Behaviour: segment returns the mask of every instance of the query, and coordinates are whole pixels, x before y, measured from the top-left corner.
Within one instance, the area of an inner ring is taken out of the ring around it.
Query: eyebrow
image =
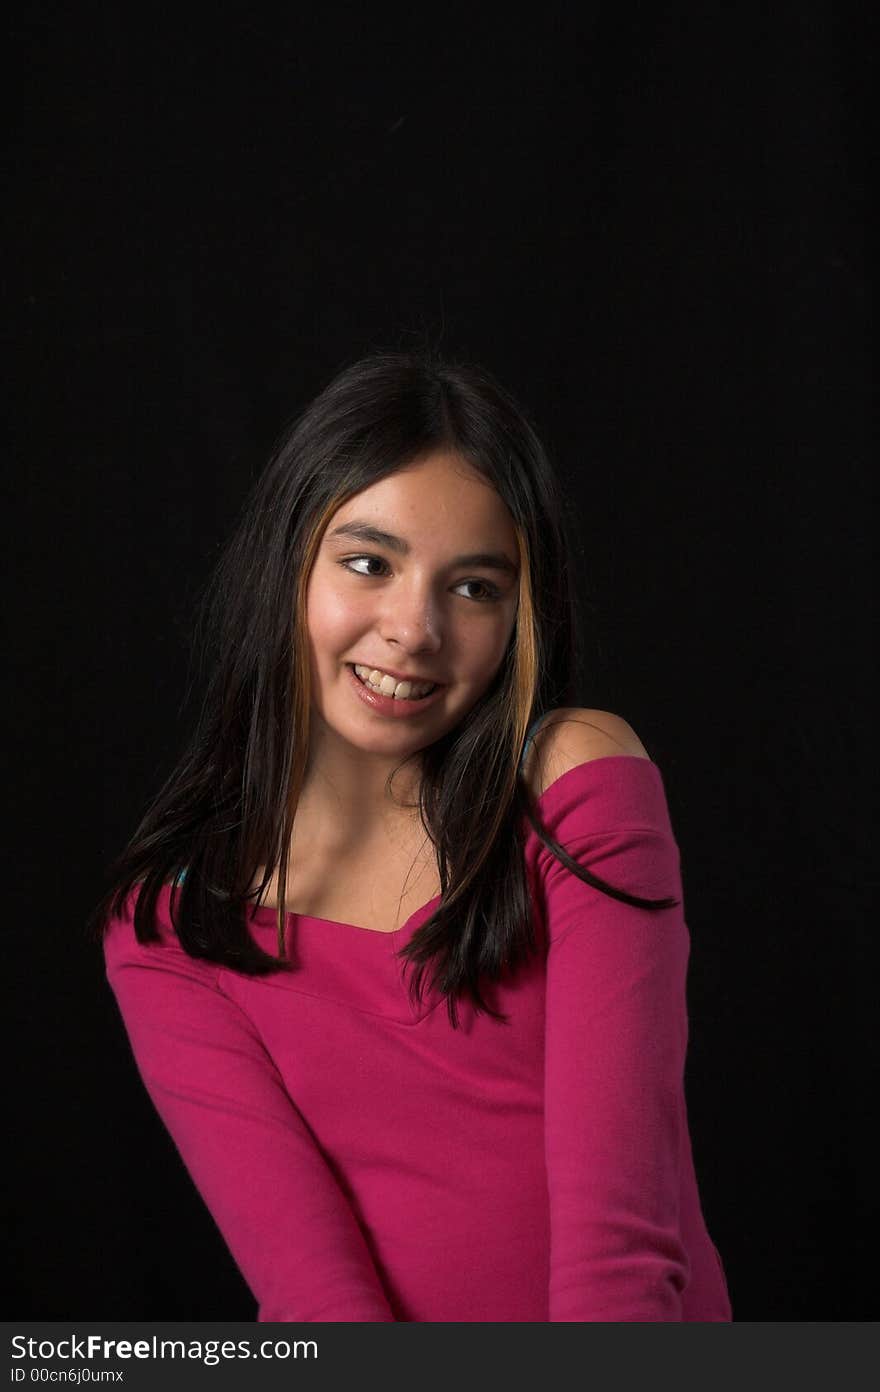
[[[376,527],[370,523],[352,520],[333,529],[329,536],[349,536],[359,540],[384,547],[401,555],[410,554],[411,547],[406,540]],[[504,552],[473,552],[456,557],[452,562],[453,566],[474,566],[491,569],[514,576],[518,576],[518,568]]]

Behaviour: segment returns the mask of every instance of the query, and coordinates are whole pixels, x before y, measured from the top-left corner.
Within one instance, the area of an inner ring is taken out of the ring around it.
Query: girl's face
[[[503,658],[514,627],[518,598],[518,551],[513,521],[501,497],[458,456],[439,450],[368,487],[342,505],[326,527],[307,588],[307,622],[313,678],[312,705],[315,735],[339,739],[361,752],[401,757],[428,746],[458,723],[488,687]],[[440,684],[440,689],[423,700],[407,700],[397,681],[408,678]],[[385,673],[381,693],[363,686],[353,668],[372,673]]]

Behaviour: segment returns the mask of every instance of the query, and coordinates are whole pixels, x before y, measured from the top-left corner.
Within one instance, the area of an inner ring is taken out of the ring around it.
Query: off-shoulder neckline
[[[396,929],[391,931],[379,930],[291,910],[286,913],[286,920],[294,918],[299,922],[355,932],[377,938],[391,940],[399,939],[417,918],[440,902],[441,895],[437,894],[417,909]],[[574,774],[578,774],[595,765],[604,764],[614,761],[625,761],[647,765],[659,773],[659,768],[653,760],[640,755],[621,754],[617,755],[605,755],[574,765],[558,776],[534,801],[539,808],[551,794],[556,795],[562,784],[567,785]],[[250,907],[246,912],[248,920],[257,926],[274,926],[277,922],[277,910],[270,906]]]

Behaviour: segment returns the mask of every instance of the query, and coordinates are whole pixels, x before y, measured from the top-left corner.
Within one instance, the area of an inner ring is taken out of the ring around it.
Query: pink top
[[[395,950],[411,937],[437,901],[432,899],[392,935],[293,912],[286,921],[293,973],[254,977],[185,954],[168,918],[169,887],[159,897],[162,942],[140,946],[129,915],[112,921],[104,941],[107,971],[143,1081],[258,1303],[259,1321],[558,1322],[731,1321],[732,1315],[722,1263],[702,1216],[689,1136],[683,1078],[687,1044],[686,979],[690,937],[681,908],[645,911],[621,903],[577,880],[528,828],[526,861],[542,952],[520,974],[485,988],[487,1001],[510,1016],[506,1026],[460,1002],[458,1032],[449,1023],[444,996],[431,991],[414,1010]],[[543,793],[539,804],[546,826],[576,859],[612,884],[650,898],[682,895],[679,860],[659,768],[647,759],[624,755],[599,758],[568,770]],[[274,909],[250,910],[250,933],[271,953],[277,944]]]

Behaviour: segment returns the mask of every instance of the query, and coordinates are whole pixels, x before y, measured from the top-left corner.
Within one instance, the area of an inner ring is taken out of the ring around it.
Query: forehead
[[[458,455],[438,451],[405,466],[352,496],[337,511],[326,530],[329,537],[339,525],[355,520],[375,523],[411,542],[441,544],[450,538],[456,546],[466,537],[478,541],[515,542],[515,529],[507,506],[490,482]]]

